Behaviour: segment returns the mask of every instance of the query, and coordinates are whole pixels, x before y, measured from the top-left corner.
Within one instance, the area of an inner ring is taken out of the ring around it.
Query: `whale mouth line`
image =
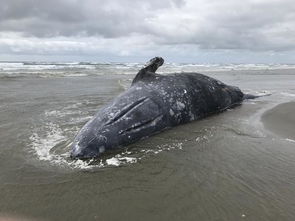
[[[140,106],[148,100],[150,99],[147,97],[143,97],[131,104],[122,109],[122,111],[121,111],[113,118],[108,121],[105,125],[106,126],[110,125],[116,122],[135,109]]]
[[[119,132],[119,135],[127,134],[126,133],[135,131],[143,129],[145,127],[154,125],[164,116],[161,114],[157,116],[156,117],[149,120],[147,120],[143,122],[141,122],[130,127],[124,130]]]

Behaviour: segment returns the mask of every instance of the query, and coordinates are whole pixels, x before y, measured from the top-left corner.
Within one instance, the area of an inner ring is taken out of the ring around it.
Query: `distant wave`
[[[28,76],[47,77],[82,77],[92,75],[119,74],[127,74],[134,75],[145,64],[141,63],[109,63],[87,62],[70,62],[66,63],[58,62],[0,62],[0,78],[24,77]],[[158,73],[164,73],[166,74],[178,72],[197,72],[201,73],[212,72],[237,71],[262,71],[254,74],[269,74],[269,72],[263,72],[269,70],[295,69],[295,65],[285,64],[194,64],[172,63],[168,63],[159,69]]]

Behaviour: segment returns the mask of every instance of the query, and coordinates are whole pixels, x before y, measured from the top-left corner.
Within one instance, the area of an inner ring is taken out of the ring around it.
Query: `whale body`
[[[209,115],[220,112],[239,104],[246,98],[256,98],[251,95],[246,95],[237,87],[227,85],[216,79],[197,73],[180,73],[165,75],[156,74],[155,71],[163,64],[164,60],[160,57],[155,57],[145,67],[140,70],[134,79],[129,89],[125,91],[104,107],[98,111],[94,117],[86,123],[76,136],[72,145],[71,157],[83,159],[99,157],[103,152],[126,146],[139,140],[150,136],[169,128],[203,118]]]

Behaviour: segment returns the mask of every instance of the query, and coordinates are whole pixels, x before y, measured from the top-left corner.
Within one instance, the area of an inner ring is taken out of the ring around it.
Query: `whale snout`
[[[72,159],[84,159],[95,158],[99,156],[99,153],[92,151],[86,148],[83,149],[75,150],[72,151],[70,156],[71,156]]]
[[[96,150],[91,148],[84,148],[80,146],[78,145],[80,144],[73,144],[72,148],[71,155],[70,155],[72,159],[85,159],[94,158],[98,157],[100,153]]]
[[[105,145],[101,144],[100,145],[93,142],[87,145],[83,145],[78,142],[76,142],[72,144],[71,158],[76,159],[83,159],[96,158],[100,156],[104,151],[105,153]]]
[[[101,135],[96,135],[88,132],[88,130],[83,130],[82,128],[82,130],[77,136],[74,141],[72,145],[72,150],[70,156],[74,159],[84,159],[95,158],[100,157],[101,153],[105,152],[107,144],[106,140],[107,140],[105,136]]]

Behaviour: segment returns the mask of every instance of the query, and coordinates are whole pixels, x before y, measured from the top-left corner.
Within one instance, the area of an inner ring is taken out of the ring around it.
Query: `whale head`
[[[163,115],[161,109],[150,97],[140,96],[140,91],[134,86],[120,96],[116,100],[99,111],[79,132],[75,138],[72,147],[71,157],[80,159],[95,158],[99,157],[106,151],[112,150],[122,146],[125,146],[145,136],[145,134],[152,134],[162,126],[161,122],[163,118]]]
[[[86,159],[99,157],[103,152],[105,152],[107,144],[107,138],[104,136],[99,135],[97,136],[91,133],[81,133],[81,136],[77,136],[72,145],[71,158]]]

